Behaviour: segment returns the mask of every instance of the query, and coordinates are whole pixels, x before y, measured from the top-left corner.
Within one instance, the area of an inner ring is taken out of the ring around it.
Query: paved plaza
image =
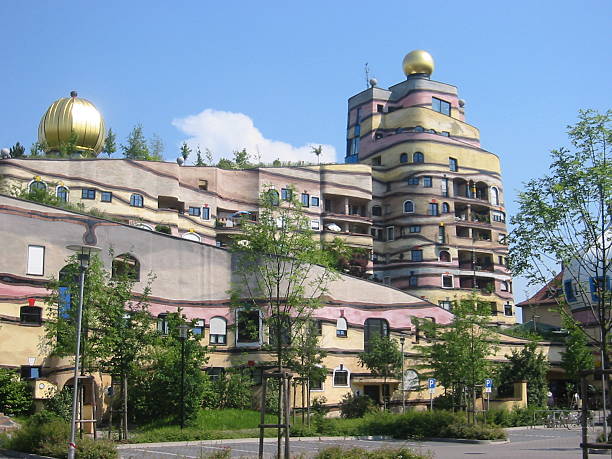
[[[578,458],[581,454],[579,447],[580,433],[578,429],[569,430],[565,429],[527,428],[508,431],[508,442],[483,444],[454,443],[435,441],[418,442],[414,441],[381,441],[346,439],[338,438],[321,440],[309,439],[295,439],[291,442],[292,454],[308,456],[319,450],[329,446],[356,447],[371,449],[386,447],[409,447],[419,451],[431,451],[436,459],[448,459],[475,456],[498,459],[565,458]],[[227,440],[199,442],[193,442],[189,444],[159,445],[131,445],[127,447],[121,447],[120,455],[121,459],[134,459],[173,458],[198,459],[219,450],[231,447],[232,457],[248,458],[257,456],[258,448],[257,440],[244,439],[242,440]],[[268,440],[265,444],[265,455],[268,459],[275,456],[275,443]]]

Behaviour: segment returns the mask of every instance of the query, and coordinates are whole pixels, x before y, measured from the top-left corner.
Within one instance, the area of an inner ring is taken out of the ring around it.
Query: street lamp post
[[[71,429],[68,453],[68,459],[75,459],[76,446],[75,442],[77,417],[79,372],[81,347],[81,330],[83,307],[84,284],[85,280],[85,273],[89,265],[91,255],[101,250],[97,247],[84,245],[71,245],[66,248],[77,253],[77,257],[79,261],[79,304],[77,314],[76,331],[75,360],[73,382],[73,395],[71,421]]]
[[[399,340],[400,341],[401,349],[401,373],[402,395],[402,414],[405,413],[405,383],[404,360],[404,349],[405,337],[402,335]]]
[[[184,385],[185,363],[185,342],[187,338],[188,334],[189,327],[186,323],[181,323],[178,328],[179,332],[179,339],[181,343],[181,392],[180,399],[181,397],[180,418],[180,426],[182,430],[184,427],[184,406]]]

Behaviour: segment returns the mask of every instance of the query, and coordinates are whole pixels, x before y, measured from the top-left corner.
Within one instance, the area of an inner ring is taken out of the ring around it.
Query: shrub
[[[211,384],[207,384],[204,392],[205,396],[203,404],[205,408],[218,409],[234,408],[237,409],[248,409],[252,408],[252,379],[248,370],[230,370],[218,376]]]
[[[116,447],[111,441],[105,440],[95,440],[88,438],[82,438],[78,443],[78,447],[76,457],[78,459],[115,459],[119,457]]]
[[[329,408],[324,405],[327,403],[327,398],[323,396],[319,396],[321,397],[316,397],[312,400],[312,404],[311,408],[312,412],[318,415],[324,416],[329,412]]]
[[[487,425],[476,425],[456,422],[458,423],[453,423],[445,427],[442,431],[442,437],[468,439],[491,440],[504,439],[506,438],[506,434],[501,428]]]
[[[168,226],[159,224],[155,226],[155,231],[166,234],[171,234],[171,228]]]
[[[0,411],[7,415],[20,415],[28,413],[32,407],[32,400],[30,390],[25,382],[21,380],[16,372],[8,369],[0,368]]]
[[[366,395],[362,396],[354,395],[350,393],[345,394],[340,403],[341,416],[344,418],[358,418],[377,410],[372,399]]]
[[[386,448],[374,450],[368,450],[360,448],[353,448],[347,449],[339,447],[331,447],[321,450],[316,454],[315,459],[395,459],[430,459],[433,457],[428,453],[419,453],[407,448]]]
[[[54,414],[68,422],[71,420],[72,408],[72,400],[73,392],[71,386],[65,386],[62,390],[58,392],[52,397],[45,402],[45,410]]]

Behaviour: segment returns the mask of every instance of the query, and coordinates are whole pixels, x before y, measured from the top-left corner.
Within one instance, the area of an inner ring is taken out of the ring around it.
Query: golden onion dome
[[[434,68],[434,59],[429,52],[422,50],[414,50],[406,55],[403,60],[403,70],[406,76],[409,76],[413,74],[423,74],[432,75]]]
[[[98,110],[90,101],[77,97],[76,91],[72,91],[69,98],[61,98],[52,103],[40,121],[38,135],[39,141],[45,145],[46,151],[58,151],[61,145],[69,141],[72,133],[76,134],[76,150],[90,153],[99,154],[103,147],[106,133],[104,119]]]

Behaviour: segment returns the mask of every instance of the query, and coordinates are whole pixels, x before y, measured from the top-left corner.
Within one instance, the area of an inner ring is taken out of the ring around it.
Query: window
[[[458,170],[458,163],[457,159],[449,157],[449,167],[450,171],[457,172]]]
[[[414,204],[412,201],[408,200],[404,202],[403,208],[404,213],[413,213],[414,211]]]
[[[377,112],[379,113],[383,113],[384,109],[384,105],[382,104],[377,104]]]
[[[440,135],[447,137],[450,137],[450,132],[448,131],[442,131],[441,130]]]
[[[271,317],[268,321],[268,329],[269,345],[276,347],[278,344],[278,332],[280,326],[280,336],[281,346],[285,347],[291,345],[291,338],[290,317],[280,315],[282,316],[275,316]]]
[[[192,334],[195,335],[200,336],[204,334],[205,324],[205,320],[203,319],[199,319],[197,320],[196,320],[192,329],[191,330]]]
[[[386,228],[387,241],[394,241],[395,237],[394,228],[394,226],[390,226]]]
[[[500,284],[500,290],[505,292],[509,291],[508,281],[501,281]]]
[[[430,176],[424,176],[423,179],[423,187],[432,187],[432,177]]]
[[[311,229],[317,231],[321,230],[320,229],[320,221],[318,220],[311,220]]]
[[[157,331],[163,335],[168,335],[169,331],[168,313],[162,313],[157,316]]]
[[[400,163],[407,163],[408,161],[408,157],[407,153],[401,153],[400,158]]]
[[[337,337],[346,338],[348,329],[347,322],[345,318],[341,317],[337,319],[336,326],[336,335]]]
[[[453,280],[453,276],[451,275],[442,275],[442,288],[453,288],[454,286]]]
[[[95,199],[96,194],[96,190],[94,189],[82,189],[82,193],[81,198],[83,199],[87,199],[91,200]]]
[[[34,306],[22,306],[20,309],[20,322],[26,324],[42,325],[42,308]]]
[[[261,316],[259,310],[249,310],[243,309],[236,311],[237,333],[236,339],[238,344],[249,345],[260,345]]]
[[[343,365],[340,365],[340,368],[334,369],[333,374],[333,383],[334,387],[349,387],[350,374],[348,370],[344,369]]]
[[[64,202],[68,202],[68,190],[66,187],[62,186],[58,186],[56,189],[56,195],[59,201]]]
[[[492,212],[492,217],[493,221],[498,222],[505,222],[505,214],[502,212]]]
[[[225,369],[222,367],[211,367],[206,369],[206,373],[210,379],[211,381],[215,381],[219,379],[225,372]]]
[[[314,207],[319,207],[319,197],[313,197],[315,196],[311,197],[311,206]]]
[[[492,187],[491,190],[491,203],[494,205],[498,206],[500,202],[499,199],[499,192],[497,188],[496,187]]]
[[[288,188],[282,188],[281,191],[281,199],[284,201],[291,201],[292,197],[292,190]]]
[[[507,316],[511,316],[513,315],[513,311],[512,304],[508,302],[505,304],[504,305],[504,315]]]
[[[445,229],[446,228],[442,225],[439,226],[438,235],[438,243],[442,244],[446,243]]]
[[[365,320],[364,327],[364,349],[366,352],[369,350],[371,342],[375,337],[381,338],[389,336],[389,325],[386,319],[373,318],[369,318]]]
[[[188,213],[190,216],[194,216],[199,217],[201,214],[201,208],[199,207],[191,207],[191,205],[188,209]]]
[[[416,276],[414,271],[411,271],[409,277],[409,287],[417,287],[418,285],[418,277]]]
[[[419,177],[409,177],[407,180],[407,184],[410,185],[418,185],[419,183]]]
[[[372,159],[372,165],[376,166],[380,166],[382,164],[380,155],[379,156]]]
[[[114,258],[112,262],[112,278],[115,279],[125,278],[136,281],[139,281],[140,269],[140,263],[135,257],[129,254],[125,253]]]
[[[436,203],[430,203],[428,207],[428,215],[434,216],[438,216],[439,215],[438,204]]]
[[[202,210],[202,219],[205,220],[209,220],[210,218],[210,208],[208,207],[203,207]]]
[[[379,140],[383,138],[384,136],[385,135],[381,132],[376,131],[374,134],[374,138],[375,140]]]
[[[226,335],[226,331],[227,327],[225,319],[220,317],[214,317],[210,320],[209,327],[209,340],[210,344],[223,345],[227,343]]]
[[[112,202],[112,198],[113,196],[112,192],[104,191],[102,191],[101,194],[101,202]]]
[[[449,252],[445,250],[443,250],[439,252],[439,261],[444,262],[451,262],[451,256]]]
[[[414,250],[411,250],[411,261],[416,261],[418,262],[423,261],[423,254],[422,250],[418,249]]]
[[[448,178],[443,178],[441,181],[441,193],[443,197],[447,197],[449,196],[448,187]]]
[[[391,286],[391,277],[389,276],[384,276],[383,279],[383,285]]]
[[[421,231],[421,226],[419,225],[411,225],[409,228],[409,232],[412,233],[420,233]]]
[[[310,203],[310,195],[306,193],[302,193],[301,196],[301,200],[302,206],[307,207],[309,207]]]
[[[314,335],[318,336],[322,336],[323,334],[323,321],[321,320],[314,320],[312,324],[311,325],[311,332],[315,334]]]
[[[599,294],[611,289],[610,280],[610,276],[605,276],[605,280],[603,276],[596,277],[591,277],[589,280],[591,299],[594,303],[599,301]]]
[[[443,204],[442,202],[442,213],[449,213],[450,211],[450,207],[448,203],[444,202]]]
[[[40,378],[41,368],[40,366],[21,366],[20,370],[20,374],[22,379],[35,379]]]
[[[45,191],[47,187],[45,183],[39,180],[37,180],[32,182],[29,186],[29,191],[30,193],[34,193],[38,191]]]
[[[189,231],[190,232],[184,233],[181,237],[184,239],[189,240],[197,242],[201,242],[201,237],[197,234],[195,232]]]
[[[440,307],[445,310],[450,311],[452,310],[452,302],[449,300],[442,300],[438,302]]]
[[[564,281],[564,290],[567,301],[570,302],[576,301],[574,290],[572,286],[572,282],[571,280],[568,280]]]
[[[325,375],[320,375],[320,377],[313,377],[313,378],[309,380],[309,387],[311,391],[323,391],[323,384],[325,380]]]
[[[421,126],[415,126],[413,130],[414,132],[421,133],[425,131],[425,129]]]
[[[415,152],[413,155],[413,163],[424,163],[424,157],[423,153],[419,152]]]
[[[141,207],[141,209],[144,205],[144,203],[143,196],[139,194],[132,194],[130,198],[130,206],[137,207]]]
[[[269,199],[270,200],[270,204],[274,206],[278,206],[280,202],[279,199],[279,192],[273,189],[271,189],[267,191],[268,200]]]
[[[382,207],[380,206],[373,206],[372,209],[372,216],[382,216]]]
[[[29,245],[28,248],[27,269],[26,274],[35,275],[44,275],[44,268],[45,246]]]
[[[432,109],[437,112],[450,116],[451,112],[451,105],[449,102],[433,97],[432,98]]]

